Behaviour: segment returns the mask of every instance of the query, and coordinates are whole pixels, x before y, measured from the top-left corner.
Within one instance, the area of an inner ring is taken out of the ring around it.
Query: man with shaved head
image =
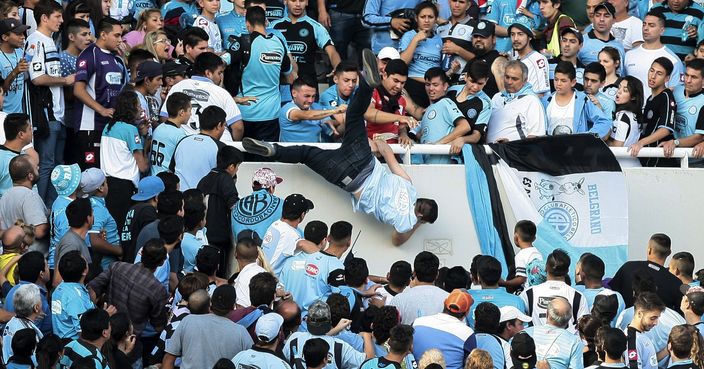
[[[2,236],[2,242],[3,248],[2,253],[0,256],[0,269],[4,268],[13,258],[22,254],[25,252],[27,245],[24,244],[25,231],[20,227],[15,225],[7,229]],[[14,274],[16,266],[16,264],[11,267],[7,274],[7,280],[14,286],[16,282]]]
[[[547,360],[551,369],[583,368],[583,344],[579,337],[570,332],[566,329],[572,317],[572,308],[568,300],[563,297],[553,297],[547,304],[547,321],[545,325],[535,326],[527,328],[526,331],[535,341],[537,357],[538,360]]]
[[[9,172],[14,186],[2,195],[0,199],[0,229],[8,229],[19,219],[23,219],[26,224],[35,226],[35,235],[36,239],[42,239],[46,237],[49,231],[47,214],[48,212],[44,202],[38,194],[32,190],[33,186],[38,182],[39,178],[38,160],[30,155],[22,154],[11,159],[9,163]]]

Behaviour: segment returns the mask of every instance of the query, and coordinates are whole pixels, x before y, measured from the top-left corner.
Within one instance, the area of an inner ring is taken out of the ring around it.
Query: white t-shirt
[[[624,62],[625,66],[625,75],[633,76],[640,80],[643,85],[644,104],[651,95],[651,90],[648,86],[648,71],[653,61],[660,57],[667,57],[673,64],[674,68],[667,86],[673,88],[683,83],[685,70],[684,65],[677,55],[673,53],[670,49],[665,46],[654,50],[645,49],[642,44],[626,53]]]
[[[252,278],[259,273],[266,272],[266,270],[260,266],[256,262],[247,265],[240,271],[235,281],[235,285],[237,300],[237,304],[243,307],[251,306],[249,284]]]
[[[617,40],[621,41],[626,52],[634,48],[632,44],[643,41],[642,28],[642,21],[638,18],[630,15],[628,18],[622,21],[614,23],[611,29],[611,33]]]
[[[575,104],[575,92],[572,96],[567,105],[563,106],[559,105],[556,97],[554,94],[547,108],[547,135],[557,135],[572,134],[574,130],[573,123]]]
[[[528,309],[534,326],[539,326],[546,325],[547,319],[547,304],[555,297],[564,297],[577,311],[576,318],[578,319],[589,313],[587,302],[585,296],[575,289],[562,281],[558,281],[550,280],[538,285],[529,287],[520,294],[520,298],[524,301],[525,305]],[[576,321],[573,314],[566,329],[572,333],[576,332]],[[578,307],[574,307],[576,301],[579,294],[579,300]]]
[[[522,139],[531,136],[544,136],[546,131],[546,121],[545,112],[542,104],[536,95],[526,95],[516,98],[508,99],[499,92],[492,98],[492,113],[489,121],[487,135],[487,142],[492,143],[499,139],[505,138],[511,141]]]
[[[640,135],[640,127],[634,113],[623,110],[616,113],[613,123],[611,136],[613,140],[624,142],[624,146],[628,147],[638,142]]]
[[[194,21],[193,26],[201,28],[206,31],[209,37],[208,43],[208,47],[212,48],[215,53],[221,53],[223,50],[222,41],[222,37],[219,29],[217,25],[213,19],[213,21],[209,20],[205,17],[203,15],[199,15]]]
[[[240,111],[231,95],[224,89],[216,85],[208,78],[201,76],[194,76],[189,79],[185,79],[172,86],[167,97],[171,96],[175,92],[182,92],[191,97],[192,111],[191,117],[188,123],[180,126],[187,135],[198,134],[200,130],[199,113],[206,108],[213,105],[221,107],[226,112],[226,123],[228,127],[237,121],[242,119]],[[227,129],[219,141],[225,142],[232,142],[232,138]],[[169,117],[166,108],[166,104],[163,103],[160,114],[161,117]]]
[[[296,249],[298,241],[302,239],[301,235],[298,230],[281,220],[277,220],[268,228],[262,243],[262,249],[270,264],[275,275],[278,276],[285,261],[289,257],[293,255]]]
[[[44,75],[48,75],[52,77],[61,77],[61,66],[59,54],[53,39],[38,31],[33,33],[27,38],[25,51],[30,64],[29,72],[30,80],[33,80]],[[63,86],[51,86],[50,89],[52,96],[54,118],[59,121],[63,122],[64,112]]]
[[[529,263],[536,259],[543,260],[542,254],[534,247],[528,247],[530,248],[521,249],[515,256],[514,260],[516,272],[516,276],[527,277],[527,273],[526,268]]]
[[[546,57],[536,51],[533,51],[519,60],[528,68],[528,77],[527,82],[531,83],[533,91],[537,94],[544,93],[550,91],[549,66]]]

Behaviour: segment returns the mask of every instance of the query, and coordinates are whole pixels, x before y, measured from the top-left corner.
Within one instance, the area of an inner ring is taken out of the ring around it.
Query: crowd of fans
[[[365,260],[352,255],[353,225],[343,220],[331,224],[305,219],[315,205],[302,194],[277,197],[274,189],[284,180],[266,166],[253,173],[250,194],[241,198],[235,184],[240,162],[271,159],[233,148],[231,142],[344,142],[335,164],[306,162],[328,180],[357,196],[357,207],[372,206],[358,192],[378,162],[368,163],[364,133],[409,195],[404,214],[380,214],[377,218],[396,227],[392,243],[403,244],[418,226],[437,219],[437,203],[415,196],[415,191],[385,143],[451,144],[450,156],[431,155],[414,158],[421,163],[458,163],[464,144],[503,142],[538,136],[591,133],[613,146],[626,146],[635,158],[642,147],[662,147],[666,157],[641,160],[645,166],[669,166],[675,147],[693,147],[693,165],[704,155],[704,7],[692,0],[487,0],[317,0],[232,0],[232,11],[222,11],[220,0],[75,0],[65,3],[48,0],[0,0],[0,192],[2,365],[8,368],[129,368],[348,369],[571,368],[701,368],[704,364],[704,297],[690,252],[671,253],[670,238],[655,233],[647,245],[647,261],[628,261],[614,276],[605,276],[604,261],[588,252],[575,261],[560,249],[543,256],[534,246],[536,225],[524,220],[515,225],[516,254],[505,271],[500,260],[484,255],[443,268],[434,253],[422,252],[412,261],[395,261],[386,275],[371,275]],[[276,161],[304,161],[287,156],[311,154],[312,150],[277,148]],[[372,49],[377,63],[367,63],[362,49]],[[380,77],[359,70],[377,64]],[[347,105],[356,107],[353,121]]]

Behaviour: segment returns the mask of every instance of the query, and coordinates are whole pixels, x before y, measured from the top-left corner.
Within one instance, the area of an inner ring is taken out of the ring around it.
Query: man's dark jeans
[[[373,157],[369,144],[363,115],[366,111],[371,100],[373,89],[369,87],[364,79],[360,79],[360,84],[348,107],[346,114],[346,128],[341,147],[334,150],[325,150],[311,146],[287,146],[276,145],[276,153],[273,159],[280,162],[289,163],[303,163],[328,181],[344,189],[365,167],[369,165]]]

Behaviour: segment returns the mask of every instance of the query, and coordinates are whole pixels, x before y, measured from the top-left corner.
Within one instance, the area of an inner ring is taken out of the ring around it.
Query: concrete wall
[[[294,193],[302,193],[314,202],[315,208],[307,216],[305,221],[322,220],[329,225],[338,220],[346,220],[354,224],[353,239],[361,229],[361,234],[354,250],[354,254],[366,259],[373,274],[385,274],[392,262],[402,259],[411,262],[416,254],[423,250],[435,251],[444,266],[462,265],[468,269],[473,256],[480,252],[477,238],[467,202],[464,171],[464,166],[442,165],[427,166],[423,165],[405,166],[417,188],[419,197],[431,197],[437,201],[440,210],[438,219],[435,224],[423,225],[407,243],[400,247],[394,247],[390,242],[391,227],[379,223],[371,216],[352,212],[350,196],[345,192],[330,184],[304,166],[274,163],[243,163],[240,168],[237,187],[242,197],[250,193],[249,181],[254,171],[261,166],[272,167],[285,181],[276,188],[276,194],[281,197]],[[645,254],[645,246],[650,235],[656,232],[665,232],[673,238],[673,251],[691,251],[697,260],[704,260],[704,232],[697,231],[703,222],[699,218],[704,206],[704,169],[655,169],[633,168],[625,170],[629,199],[629,259],[643,259]]]

